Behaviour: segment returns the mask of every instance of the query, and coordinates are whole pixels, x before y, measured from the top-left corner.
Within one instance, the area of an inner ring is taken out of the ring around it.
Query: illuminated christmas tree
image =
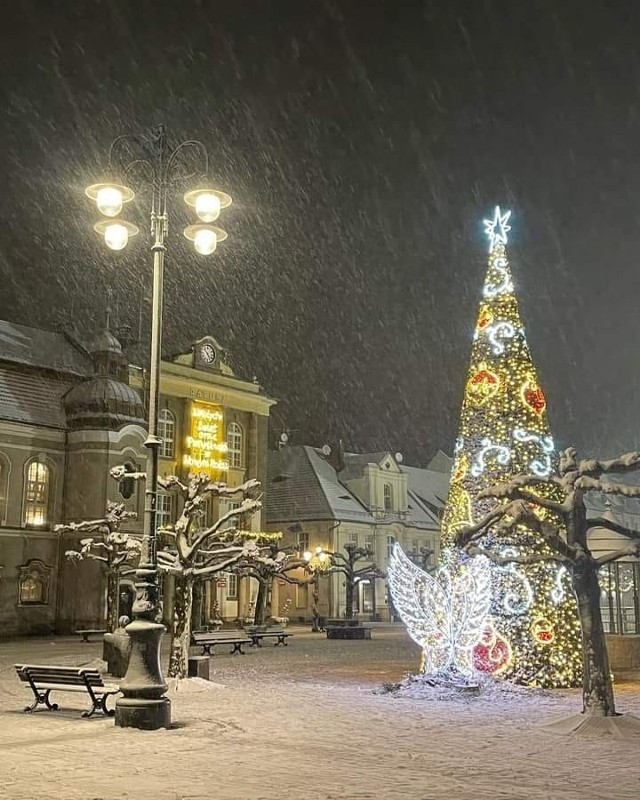
[[[492,507],[492,501],[477,498],[480,491],[521,472],[545,477],[554,471],[555,449],[548,425],[546,402],[523,330],[506,253],[510,213],[496,208],[494,218],[484,221],[490,244],[488,267],[478,317],[465,391],[448,500],[445,508],[442,529],[444,561],[452,565],[460,559],[452,544],[456,530],[480,519]],[[530,685],[549,687],[577,685],[581,674],[580,631],[575,602],[564,566],[543,560],[532,564],[491,564],[491,604],[483,635],[473,652],[474,668]],[[542,539],[522,526],[512,534],[489,533],[486,546],[504,557],[548,552]],[[555,487],[544,487],[545,496],[559,500]]]

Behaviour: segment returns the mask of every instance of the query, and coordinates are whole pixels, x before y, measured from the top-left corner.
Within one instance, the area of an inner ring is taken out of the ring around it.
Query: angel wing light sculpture
[[[490,572],[484,558],[476,557],[464,563],[458,561],[450,566],[440,566],[434,574],[430,575],[410,561],[397,542],[391,556],[388,569],[388,582],[394,605],[410,636],[423,650],[423,673],[447,680],[470,676],[473,672],[472,650],[482,635],[490,604]]]

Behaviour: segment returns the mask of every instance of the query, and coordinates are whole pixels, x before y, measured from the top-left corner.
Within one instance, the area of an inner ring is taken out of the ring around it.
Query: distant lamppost
[[[324,629],[319,623],[320,616],[318,608],[319,602],[319,578],[323,575],[329,574],[332,566],[332,562],[331,555],[320,546],[315,548],[315,551],[304,551],[303,556],[306,563],[304,569],[311,574],[312,592],[312,610],[313,618],[312,631],[317,632]]]
[[[160,647],[165,628],[159,621],[156,512],[159,449],[163,441],[158,437],[158,417],[162,324],[163,281],[165,241],[168,230],[168,194],[179,183],[197,179],[200,187],[184,195],[184,202],[193,208],[201,222],[184,228],[184,236],[192,241],[198,254],[213,254],[219,242],[227,238],[226,232],[212,225],[223,209],[231,204],[231,196],[205,185],[208,179],[208,154],[203,144],[195,140],[184,141],[172,149],[168,145],[165,128],[162,124],[148,133],[120,136],[112,143],[109,154],[109,181],[89,186],[84,192],[96,205],[105,218],[94,225],[94,229],[103,236],[108,247],[119,251],[127,245],[129,238],[139,232],[138,227],[120,217],[123,206],[134,198],[134,192],[123,183],[136,171],[151,190],[150,216],[153,260],[152,320],[149,386],[148,436],[144,444],[150,450],[146,477],[144,522],[141,559],[136,574],[136,597],[133,607],[133,621],[126,627],[133,643],[128,670],[120,686],[123,696],[116,701],[115,723],[119,726],[153,730],[171,725],[170,701],[164,695],[167,689],[160,662]],[[197,166],[189,166],[189,155]]]

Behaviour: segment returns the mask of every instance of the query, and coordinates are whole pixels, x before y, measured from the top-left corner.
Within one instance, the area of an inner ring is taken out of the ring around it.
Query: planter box
[[[326,629],[327,639],[342,639],[365,640],[371,640],[371,628],[362,625],[358,626],[334,626],[327,624]]]

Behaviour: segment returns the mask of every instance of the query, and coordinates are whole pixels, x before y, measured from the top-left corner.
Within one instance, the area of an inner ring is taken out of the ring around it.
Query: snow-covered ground
[[[383,682],[394,682],[417,666],[417,650],[398,626],[377,629],[371,642],[334,642],[298,629],[289,647],[252,649],[244,656],[215,655],[210,664],[215,668],[211,684],[195,678],[171,693],[174,729],[151,732],[116,729],[111,718],[79,719],[84,702],[71,693],[58,695],[62,710],[25,715],[20,710],[30,696],[13,673],[13,662],[73,664],[99,663],[100,645],[59,639],[0,642],[0,797],[15,800],[50,798],[61,800],[128,798],[175,800],[291,798],[310,800],[378,798],[436,800],[514,800],[636,800],[640,795],[640,740],[582,740],[553,736],[539,729],[539,724],[580,709],[579,692],[559,693],[493,689],[477,698],[435,692],[377,693]],[[640,714],[640,683],[627,682],[617,685],[618,709]]]

